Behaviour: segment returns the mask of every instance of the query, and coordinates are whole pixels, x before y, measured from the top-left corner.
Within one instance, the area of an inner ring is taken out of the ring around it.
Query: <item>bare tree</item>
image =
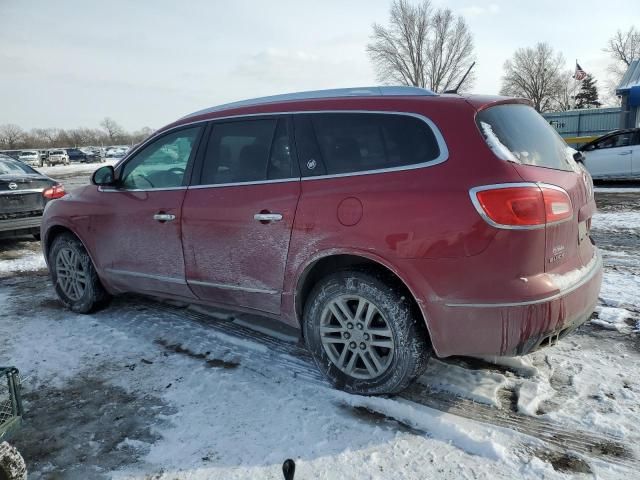
[[[607,45],[603,50],[610,54],[613,61],[608,68],[610,75],[606,83],[611,95],[615,94],[615,91],[628,67],[633,60],[640,59],[640,31],[632,25],[626,32],[619,30],[609,39]]]
[[[125,135],[124,129],[114,120],[106,116],[100,124],[101,127],[106,131],[109,138],[112,143],[116,143],[122,140]]]
[[[17,125],[13,124],[5,124],[0,126],[0,143],[7,149],[11,150],[17,148],[23,138],[25,134],[21,127]]]
[[[406,0],[394,0],[391,6],[389,26],[374,24],[371,42],[367,46],[367,51],[374,65],[378,79],[383,83],[395,83],[426,88],[436,91],[442,91],[456,87],[461,80],[474,59],[472,35],[464,19],[460,16],[454,15],[450,9],[433,9],[429,0],[414,4]],[[469,75],[460,88],[470,87],[474,80],[473,75]]]
[[[614,36],[609,39],[607,46],[604,51],[609,53],[615,61],[622,64],[627,68],[633,60],[640,59],[640,30],[637,30],[633,25],[625,32],[618,30]]]
[[[517,50],[511,60],[507,60],[504,65],[504,74],[500,93],[504,95],[521,97],[529,99],[538,112],[544,112],[552,109],[566,86],[566,80],[563,75],[564,59],[561,53],[555,53],[550,45],[544,43],[539,43],[532,48],[522,48]]]

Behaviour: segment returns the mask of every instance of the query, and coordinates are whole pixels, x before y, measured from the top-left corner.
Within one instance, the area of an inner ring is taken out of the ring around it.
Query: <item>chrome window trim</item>
[[[540,182],[514,182],[510,183],[505,183],[485,185],[471,188],[469,194],[471,201],[479,215],[490,225],[496,228],[506,230],[536,230],[563,223],[572,220],[574,216],[573,207],[570,197],[571,207],[571,216],[566,219],[554,222],[551,222],[539,225],[532,225],[522,226],[506,225],[495,222],[485,213],[477,197],[477,192],[495,189],[518,187],[542,187],[554,189],[562,192],[568,195],[565,189],[556,185]]]
[[[285,179],[278,179],[258,181],[236,182],[231,183],[215,184],[193,185],[189,186],[187,190],[193,190],[197,189],[210,188],[233,187],[238,186],[257,185],[268,184],[285,183],[296,182],[300,182],[301,178],[299,177],[292,177]]]
[[[110,268],[105,268],[105,272],[112,274],[119,275],[123,275],[162,281],[164,282],[178,284],[182,285],[186,285],[186,281],[180,278],[163,276],[129,271]]]
[[[34,189],[14,190],[0,191],[0,196],[5,195],[16,195],[30,193],[41,193],[46,189],[44,188],[40,189]]]
[[[185,190],[189,187],[186,186],[161,188],[143,189],[121,189],[109,187],[99,186],[98,189],[99,192],[108,193],[117,193],[140,192],[147,192],[168,191]]]
[[[526,306],[549,302],[555,300],[573,292],[591,280],[592,280],[596,273],[602,269],[603,263],[602,258],[598,250],[596,248],[594,255],[597,259],[590,271],[589,271],[573,285],[564,289],[560,289],[559,292],[553,295],[536,300],[518,302],[496,303],[446,303],[446,307],[488,308],[517,307]]]
[[[216,283],[212,282],[208,282],[188,279],[186,283],[201,286],[211,287],[230,290],[235,290],[242,291],[250,293],[264,293],[273,295],[281,293],[276,290],[263,289],[248,287],[244,287],[236,285]]]
[[[288,179],[268,180],[249,182],[236,182],[221,184],[191,185],[187,187],[178,187],[191,189],[261,184],[266,183],[275,183],[281,181],[304,181],[365,175],[386,173],[417,169],[434,166],[445,162],[449,157],[448,147],[440,130],[432,120],[424,115],[412,112],[377,110],[331,110],[287,111],[240,114],[204,119],[175,126],[150,137],[125,156],[114,166],[114,170],[120,168],[123,163],[157,137],[170,133],[175,130],[202,123],[215,122],[227,120],[236,120],[244,118],[266,117],[270,116],[316,114],[328,113],[363,114],[400,115],[414,117],[426,123],[434,134],[440,153],[435,159],[415,164],[409,165],[337,174],[332,174],[304,177],[296,177]],[[112,189],[117,192],[132,191],[152,191],[171,190],[165,189],[124,190]]]

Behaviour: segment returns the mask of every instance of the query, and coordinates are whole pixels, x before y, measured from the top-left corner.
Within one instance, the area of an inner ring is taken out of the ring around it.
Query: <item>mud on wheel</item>
[[[351,393],[368,394],[393,394],[402,390],[424,371],[431,351],[423,321],[413,307],[407,295],[399,285],[373,272],[345,271],[327,276],[315,286],[306,302],[303,321],[305,340],[319,368],[335,386]]]
[[[54,240],[49,253],[49,267],[52,280],[59,298],[70,309],[79,313],[89,313],[105,306],[111,298],[100,282],[90,257],[82,244],[76,237],[69,233],[59,234]]]
[[[27,471],[25,461],[17,449],[6,442],[2,442],[0,445],[0,480],[26,480],[27,476]]]

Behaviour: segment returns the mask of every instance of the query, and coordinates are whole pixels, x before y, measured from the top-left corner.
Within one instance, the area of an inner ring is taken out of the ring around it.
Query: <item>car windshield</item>
[[[576,169],[576,164],[571,154],[571,150],[555,130],[548,122],[530,106],[519,104],[509,104],[491,107],[478,113],[477,122],[487,144],[496,156],[504,160],[516,163],[562,170],[571,171]]]
[[[17,175],[32,174],[36,174],[37,172],[28,166],[20,162],[10,158],[6,156],[0,156],[0,175]]]

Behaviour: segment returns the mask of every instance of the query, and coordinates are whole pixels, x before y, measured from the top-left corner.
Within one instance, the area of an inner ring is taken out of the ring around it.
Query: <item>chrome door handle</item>
[[[158,213],[153,215],[153,219],[160,222],[166,222],[175,220],[175,215],[171,214],[162,213]]]
[[[279,221],[283,218],[282,214],[276,213],[257,213],[259,214],[254,214],[254,220],[260,221],[263,222],[268,222]]]

